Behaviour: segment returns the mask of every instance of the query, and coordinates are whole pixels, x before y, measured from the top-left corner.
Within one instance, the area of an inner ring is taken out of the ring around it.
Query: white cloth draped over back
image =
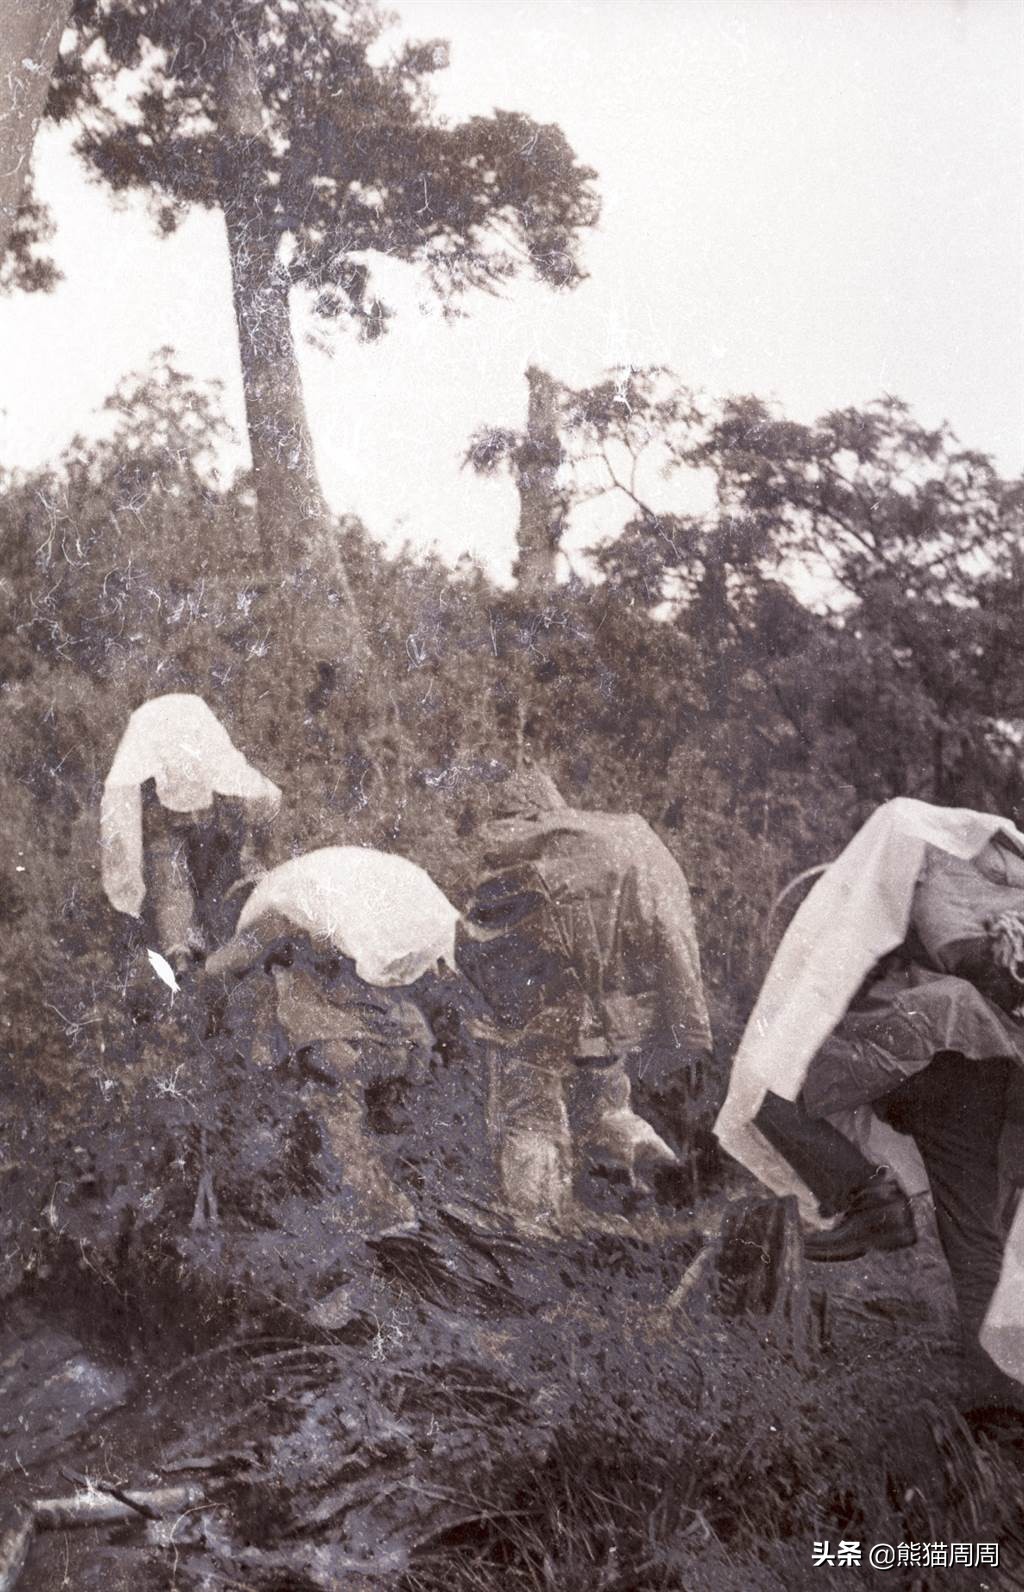
[[[142,822],[142,784],[154,779],[157,798],[166,809],[184,814],[209,809],[215,795],[233,797],[253,806],[261,817],[271,817],[280,804],[281,790],[248,762],[206,703],[195,694],[173,693],[149,700],[131,714],[104,786],[101,808],[101,870],[103,887],[113,907],[132,916],[140,915],[145,895]]]
[[[1024,849],[1024,835],[1001,817],[965,809],[947,809],[902,797],[880,806],[821,877],[795,915],[771,964],[733,1064],[729,1090],[714,1129],[724,1148],[778,1195],[796,1193],[806,1205],[811,1196],[793,1171],[752,1124],[767,1091],[793,1101],[799,1093],[814,1055],[842,1019],[852,999],[878,960],[902,943],[909,927],[913,896],[928,845],[966,860],[977,856],[996,834],[1005,834]],[[981,1338],[991,1355],[1014,1376],[1024,1377],[1024,1206],[1020,1207],[1010,1236],[1001,1280]],[[925,1187],[927,1182],[912,1142],[881,1126],[865,1106],[854,1121],[836,1120],[836,1125],[860,1141],[874,1159],[888,1162],[910,1186]]]
[[[271,870],[257,885],[240,915],[235,941],[243,943],[262,918],[280,916],[315,940],[327,940],[354,962],[357,975],[372,985],[389,986],[412,984],[441,960],[455,966],[455,934],[460,914],[423,869],[401,856],[361,847],[328,847],[302,855]],[[214,971],[233,964],[232,944],[208,964]]]

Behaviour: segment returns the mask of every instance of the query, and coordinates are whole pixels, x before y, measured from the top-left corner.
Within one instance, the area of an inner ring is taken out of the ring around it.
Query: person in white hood
[[[1013,1079],[1024,1065],[1024,835],[999,817],[900,798],[879,808],[825,873],[794,918],[776,954],[734,1062],[730,1090],[715,1128],[724,1146],[778,1193],[811,1191],[834,1226],[809,1233],[804,1243],[810,1260],[837,1262],[915,1242],[912,1208],[891,1167],[913,1188],[929,1183],[963,1324],[964,1408],[975,1411],[1004,1406],[1024,1410],[1024,1390],[1008,1357],[995,1361],[992,1310],[1007,1248],[1007,1196],[1012,1185],[1001,1149]],[[1020,1216],[1012,1246],[1021,1247]]]
[[[171,693],[147,701],[130,715],[104,786],[101,808],[101,874],[104,891],[115,910],[142,921],[161,952],[179,973],[228,931],[223,908],[237,886],[258,873],[257,832],[277,813],[282,795],[278,787],[249,763],[207,704],[195,694]]]
[[[405,1223],[414,1215],[409,1197],[388,1175],[367,1121],[366,1088],[382,1078],[408,1076],[431,1050],[434,1038],[409,989],[441,966],[454,967],[458,912],[423,869],[403,857],[367,848],[336,845],[301,855],[267,872],[247,900],[232,939],[206,960],[206,975],[254,981],[266,994],[256,1005],[254,1053],[269,1065],[274,1057],[267,1030],[276,1025],[291,1056],[304,1057],[311,1098],[343,1175],[342,1217],[347,1227],[364,1233]]]

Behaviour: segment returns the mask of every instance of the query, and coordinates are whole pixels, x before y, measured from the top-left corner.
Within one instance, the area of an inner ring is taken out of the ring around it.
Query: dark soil
[[[1015,1517],[1022,1455],[971,1437],[953,1413],[953,1333],[945,1276],[930,1233],[912,1254],[829,1270],[827,1339],[802,1372],[751,1322],[694,1322],[668,1300],[724,1195],[673,1233],[649,1219],[644,1239],[597,1234],[562,1243],[518,1240],[476,1211],[441,1210],[409,1232],[355,1247],[277,1302],[252,1295],[212,1312],[225,1247],[221,1238],[150,1280],[160,1299],[120,1297],[111,1312],[82,1252],[63,1251],[50,1279],[12,1308],[3,1339],[3,1485],[7,1502],[77,1491],[65,1471],[136,1489],[188,1480],[201,1484],[207,1502],[180,1519],[40,1534],[18,1591],[190,1592],[220,1587],[276,1592],[357,1587],[423,1592],[472,1587],[704,1589],[843,1586],[872,1572],[811,1568],[813,1541],[1001,1541],[1004,1569],[889,1575],[903,1587],[1010,1587],[1024,1547]]]
[[[929,1222],[915,1250],[844,1266],[809,1268],[815,1338],[798,1354],[765,1316],[725,1317],[700,1289],[672,1300],[685,1271],[713,1242],[727,1206],[756,1192],[749,1184],[721,1185],[692,1210],[632,1204],[628,1220],[595,1219],[561,1240],[512,1234],[493,1213],[478,1127],[487,1062],[434,991],[443,1038],[416,1065],[416,1113],[392,1110],[403,1090],[384,1089],[374,1108],[384,1158],[417,1207],[414,1224],[367,1241],[343,1219],[343,1169],[333,1163],[312,1104],[312,1082],[285,1056],[259,1065],[235,1033],[198,1004],[152,1006],[133,1066],[83,1079],[67,1141],[52,1133],[53,1114],[21,1112],[23,1156],[6,1185],[7,1304],[0,1339],[0,1486],[7,1520],[28,1500],[79,1492],[81,1475],[123,1490],[195,1483],[203,1501],[177,1517],[38,1534],[17,1592],[474,1592],[769,1592],[872,1584],[875,1571],[812,1565],[813,1543],[999,1541],[1001,1568],[890,1571],[885,1585],[922,1591],[1024,1587],[1020,1446],[972,1435],[956,1413],[954,1320],[947,1275]]]

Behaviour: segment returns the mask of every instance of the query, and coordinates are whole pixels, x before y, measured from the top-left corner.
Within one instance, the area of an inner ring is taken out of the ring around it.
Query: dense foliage
[[[114,979],[118,923],[98,892],[97,815],[100,786],[128,712],[147,696],[175,688],[198,690],[222,713],[239,743],[287,792],[278,853],[348,838],[401,850],[424,862],[456,897],[466,884],[460,829],[481,759],[548,758],[574,802],[645,813],[680,857],[694,886],[707,968],[727,1036],[764,969],[766,916],[775,894],[799,869],[830,857],[875,802],[899,793],[1014,812],[1022,794],[1015,728],[1024,697],[1024,670],[1014,641],[1023,585],[1020,489],[998,479],[987,460],[918,427],[892,402],[797,427],[750,398],[701,414],[673,388],[670,415],[651,396],[661,378],[630,377],[632,413],[647,409],[645,440],[715,472],[716,507],[702,516],[656,513],[639,500],[621,535],[598,550],[605,580],[552,587],[543,604],[497,588],[480,569],[385,557],[357,523],[340,522],[279,588],[253,603],[256,577],[242,555],[255,505],[247,478],[216,487],[210,468],[222,427],[216,391],[197,392],[164,354],[146,377],[127,381],[112,397],[104,436],[74,443],[53,467],[5,479],[1,510],[5,576],[3,677],[9,730],[3,787],[13,841],[5,860],[6,970],[18,995],[8,1008],[9,1045],[54,1081],[93,1050],[101,965]],[[613,384],[574,396],[565,434],[581,454],[621,447]],[[336,581],[344,565],[355,583],[374,662],[359,692],[344,679],[351,624]]]
[[[26,1278],[40,1300],[72,1301],[113,1335],[141,1309],[155,1343],[174,1319],[216,1334],[239,1289],[250,1310],[327,1287],[350,1250],[330,1229],[331,1169],[293,1073],[259,1074],[189,1030],[187,996],[172,1001],[99,889],[97,818],[101,785],[128,713],[145,697],[177,687],[202,692],[287,799],[274,837],[278,855],[336,840],[400,849],[426,865],[457,900],[469,885],[467,812],[488,798],[480,768],[527,753],[550,761],[571,801],[648,815],[692,879],[723,1069],[769,953],[768,909],[797,870],[832,855],[876,801],[901,792],[1015,811],[1022,791],[1014,728],[1023,684],[1013,628],[1021,594],[1020,493],[945,437],[925,440],[893,405],[790,428],[750,399],[685,418],[686,443],[716,475],[715,508],[685,517],[655,511],[634,491],[635,515],[596,555],[605,579],[551,587],[543,601],[499,589],[478,569],[384,557],[357,523],[341,522],[259,600],[244,554],[256,505],[248,478],[217,486],[212,469],[222,424],[216,391],[197,391],[166,356],[113,394],[103,435],[74,443],[53,467],[3,480],[5,758],[0,783],[10,826],[1,897],[7,988],[0,1098],[7,1128],[0,1178],[0,1297]],[[259,1585],[329,1585],[341,1539],[405,1544],[393,1564],[411,1592],[449,1586],[589,1586],[662,1588],[695,1574],[721,1585],[800,1585],[811,1539],[870,1535],[889,1516],[876,1457],[892,1443],[878,1412],[949,1395],[932,1296],[914,1319],[914,1385],[890,1338],[833,1351],[815,1383],[731,1325],[700,1340],[712,1391],[695,1412],[686,1405],[691,1372],[675,1320],[644,1350],[637,1337],[648,1308],[619,1262],[595,1308],[602,1250],[585,1245],[573,1316],[552,1291],[551,1353],[518,1272],[499,1334],[472,1329],[447,1301],[436,1351],[431,1318],[401,1316],[401,1357],[370,1338],[310,1349],[297,1390],[270,1364],[276,1395],[266,1466],[227,1497],[253,1561],[270,1569]],[[885,1526],[895,1538],[956,1535],[965,1510],[978,1534],[1011,1541],[999,1474],[948,1419],[919,1520]],[[359,1430],[386,1433],[373,1455],[397,1477],[359,1514],[348,1479],[353,1407]],[[185,1586],[238,1559],[237,1539],[200,1529],[178,1546]],[[357,692],[344,669],[352,629],[335,577],[348,570],[374,656]],[[430,1552],[407,1565],[407,1476],[430,1487]],[[424,1118],[452,1123],[456,1076],[442,1056],[415,1096]],[[566,414],[566,453],[625,445],[604,436],[596,400]],[[635,1285],[670,1291],[687,1256],[642,1251]],[[465,1470],[474,1483],[448,1534],[432,1493]],[[131,1585],[163,1586],[160,1551],[129,1560]],[[483,1348],[514,1360],[515,1404]],[[917,1478],[932,1427],[925,1420],[905,1463]],[[830,579],[800,580],[816,549],[829,559]],[[666,450],[673,432],[665,415],[646,442]],[[568,493],[578,509],[589,491],[583,464]],[[478,1403],[493,1381],[502,1419]],[[531,1251],[523,1275],[548,1285]],[[441,1426],[428,1393],[443,1384]]]
[[[360,523],[330,517],[316,480],[290,320],[292,291],[371,338],[387,327],[367,262],[384,254],[421,269],[447,308],[524,270],[558,288],[579,280],[578,241],[598,212],[591,179],[559,130],[504,111],[451,126],[436,115],[428,80],[448,59],[437,41],[382,53],[387,21],[370,1],[77,0],[49,112],[77,118],[79,152],[115,190],[142,189],[166,232],[194,205],[222,210],[227,228],[253,469],[226,483],[216,472],[226,434],[217,388],[198,389],[165,351],[111,394],[100,429],[33,473],[0,470],[0,687],[7,712],[0,784],[9,840],[0,866],[5,996],[0,1012],[0,1286],[118,1343],[186,1358],[136,1392],[121,1435],[123,1471],[194,1455],[194,1429],[226,1448],[260,1408],[261,1448],[224,1482],[222,1519],[201,1515],[173,1543],[173,1585],[208,1586],[244,1561],[261,1588],[332,1586],[353,1548],[384,1557],[406,1592],[491,1586],[645,1588],[802,1585],[812,1536],[1012,1536],[1002,1469],[947,1417],[916,1435],[905,1411],[952,1396],[930,1248],[915,1252],[910,1300],[820,1298],[821,1360],[808,1376],[754,1326],[693,1319],[668,1299],[704,1235],[679,1212],[662,1229],[544,1246],[477,1229],[442,1202],[475,1199],[488,1071],[458,1014],[438,996],[430,1057],[366,1094],[368,1118],[417,1200],[418,1230],[371,1243],[337,1217],[346,1171],[320,1126],[322,1076],[284,1053],[266,1070],[239,1036],[271,1029],[215,1010],[193,983],[172,998],[99,888],[100,788],[130,711],[169,690],[198,691],[284,795],[272,860],[327,843],[366,843],[412,856],[460,903],[472,886],[471,834],[493,761],[544,760],[573,804],[644,813],[682,863],[693,889],[723,1085],[731,1052],[779,932],[771,906],[796,874],[833,856],[876,803],[899,794],[1021,815],[1024,665],[1016,638],[1024,586],[1024,488],[892,399],[798,425],[752,395],[709,404],[664,370],[622,370],[583,390],[533,370],[527,430],[480,430],[467,445],[475,469],[511,468],[522,503],[517,589],[507,591],[474,564],[384,555]],[[0,272],[0,289],[52,287],[46,215],[29,192]],[[548,581],[559,539],[578,534],[598,498],[620,506],[619,529],[592,548],[589,575]],[[244,1342],[236,1371],[176,1382],[191,1353],[239,1324],[273,1331]],[[165,1543],[146,1557],[121,1540],[131,1586],[167,1586]],[[879,1468],[894,1407],[908,1450]]]

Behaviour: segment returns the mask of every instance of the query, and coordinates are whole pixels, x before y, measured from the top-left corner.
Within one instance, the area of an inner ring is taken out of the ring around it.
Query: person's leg
[[[633,1110],[652,1126],[660,1138],[675,1154],[677,1164],[660,1169],[655,1176],[655,1192],[659,1203],[680,1209],[692,1206],[702,1189],[710,1188],[721,1173],[721,1152],[713,1130],[717,1109],[708,1085],[710,1053],[706,1050],[688,1049],[662,1037],[628,1053],[624,1060],[630,1082]]]
[[[363,1088],[352,1072],[352,1049],[345,1041],[327,1040],[317,1047],[317,1062],[333,1080],[310,1091],[331,1149],[340,1169],[339,1209],[346,1226],[361,1232],[374,1231],[411,1220],[415,1213],[409,1198],[388,1176],[367,1123]]]
[[[146,859],[147,911],[160,951],[178,971],[190,961],[194,953],[204,948],[202,932],[196,917],[196,900],[188,859],[188,838],[191,819],[189,815],[170,814],[154,802],[146,812]]]
[[[1006,1117],[1000,1144],[1000,1191],[999,1200],[1001,1223],[1004,1231],[1008,1233],[1012,1225],[1018,1202],[1024,1195],[1024,1070],[1016,1066],[1012,1068],[1006,1096]]]
[[[311,1088],[311,1096],[339,1169],[338,1210],[344,1224],[358,1231],[372,1231],[409,1220],[414,1213],[408,1197],[387,1175],[378,1146],[367,1122],[361,1058],[367,1015],[357,1007],[358,985],[351,1005],[342,999],[306,968],[274,968],[277,1016],[294,1054],[309,1052],[305,1072],[320,1081]],[[366,1001],[372,1005],[382,992],[366,987]]]
[[[626,1147],[618,1145],[617,1136],[610,1137],[603,1129],[608,1114],[630,1110],[630,1084],[620,1061],[614,1055],[597,1058],[574,1057],[572,1072],[567,1075],[567,1102],[571,1134],[577,1159],[595,1163],[610,1172],[618,1172],[630,1179],[632,1172],[631,1157]]]
[[[999,1150],[1012,1063],[1003,1057],[974,1061],[952,1052],[941,1052],[931,1064],[878,1104],[888,1124],[912,1135],[922,1156],[934,1198],[939,1236],[948,1262],[959,1307],[964,1349],[965,1395],[967,1404],[1024,1403],[1024,1388],[1000,1371],[979,1344],[979,1334],[1001,1271],[1006,1236],[1001,1219]]]
[[[612,1057],[599,1061],[576,1057],[570,1077],[570,1119],[576,1155],[599,1171],[624,1174],[629,1184],[653,1172],[655,1168],[676,1166],[676,1155],[647,1119],[634,1109],[630,1078],[621,1058]]]
[[[225,943],[233,934],[247,892],[236,888],[242,876],[241,851],[245,829],[243,805],[237,799],[215,796],[211,808],[196,816],[187,836],[187,864],[194,891],[196,922],[208,946],[214,947]]]
[[[810,1115],[802,1101],[792,1103],[768,1093],[753,1123],[818,1198],[821,1215],[839,1217],[831,1228],[805,1234],[804,1247],[807,1258],[817,1262],[839,1262],[860,1257],[870,1250],[891,1250],[913,1246],[917,1237],[913,1213],[905,1192],[886,1168],[873,1165],[851,1141],[825,1120]]]
[[[288,1054],[288,1042],[278,1021],[275,985],[272,976],[258,967],[239,980],[222,1000],[220,1012],[220,1025],[223,1035],[229,1036],[238,1055],[262,1071],[268,1071],[282,1062]]]
[[[532,1041],[529,1035],[518,1035],[514,1044],[500,1058],[494,1081],[491,1128],[496,1140],[500,1182],[505,1206],[516,1221],[558,1227],[570,1206],[572,1191],[572,1143],[563,1089],[563,1070],[553,1063],[547,1043]]]
[[[653,1125],[657,1132],[678,1155],[687,1156],[692,1148],[695,1105],[703,1093],[704,1053],[681,1050],[670,1043],[655,1041],[625,1054],[624,1063],[629,1080],[633,1107]]]
[[[877,1169],[849,1139],[827,1121],[810,1115],[801,1101],[791,1102],[768,1092],[753,1124],[794,1170],[818,1200],[822,1215],[831,1216],[846,1209],[854,1197],[876,1174]]]

